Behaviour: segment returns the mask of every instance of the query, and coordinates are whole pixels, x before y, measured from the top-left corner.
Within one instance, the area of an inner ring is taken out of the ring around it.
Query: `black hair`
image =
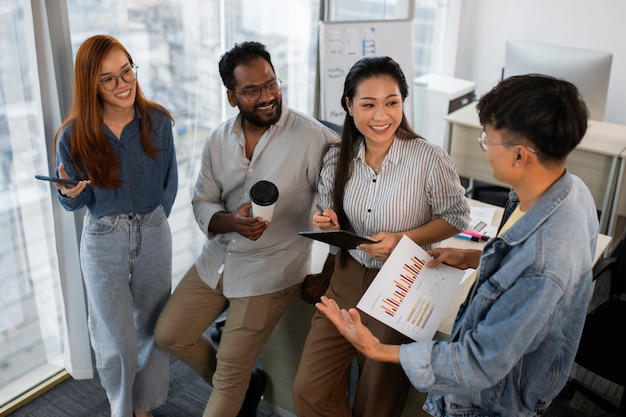
[[[262,58],[268,62],[274,72],[274,67],[272,63],[270,54],[266,49],[265,45],[258,42],[251,41],[247,41],[236,45],[233,48],[222,55],[219,62],[219,72],[223,83],[226,88],[230,90],[235,90],[236,82],[234,75],[235,68],[241,64],[246,63],[258,58]]]
[[[589,114],[587,107],[576,86],[567,81],[540,74],[527,74],[509,77],[503,80],[479,100],[477,108],[481,125],[490,125],[499,130],[505,130],[504,139],[519,137],[530,142],[539,153],[540,160],[549,161],[564,161],[568,154],[579,144],[586,132]]]

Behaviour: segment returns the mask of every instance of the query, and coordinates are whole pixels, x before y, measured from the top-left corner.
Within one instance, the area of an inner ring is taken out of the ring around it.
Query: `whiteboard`
[[[412,108],[413,80],[413,25],[411,20],[388,20],[384,21],[328,22],[320,21],[320,40],[320,110],[321,118],[339,125],[343,125],[346,113],[341,104],[341,99],[345,77],[354,63],[365,56],[389,56],[397,62],[403,71],[409,87],[409,96],[404,102],[404,112],[411,125],[413,116]]]

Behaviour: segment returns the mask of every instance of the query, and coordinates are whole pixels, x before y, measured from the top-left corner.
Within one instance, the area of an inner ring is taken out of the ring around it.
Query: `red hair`
[[[133,64],[132,57],[121,43],[110,35],[95,35],[84,41],[77,52],[74,73],[74,92],[70,112],[55,134],[55,151],[60,132],[69,124],[71,128],[70,153],[71,161],[82,177],[90,179],[93,185],[102,188],[118,188],[121,184],[119,177],[120,165],[116,155],[104,132],[102,100],[98,93],[99,89],[99,76],[102,62],[112,49],[119,49],[128,57],[129,63]],[[149,138],[153,130],[151,109],[155,109],[165,114],[173,121],[171,114],[163,106],[145,98],[137,80],[135,105],[141,116],[141,140],[144,151],[154,159],[158,158],[158,150]]]

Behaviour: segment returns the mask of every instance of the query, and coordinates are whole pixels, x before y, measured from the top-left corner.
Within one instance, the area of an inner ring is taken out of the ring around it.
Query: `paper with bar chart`
[[[465,271],[446,265],[441,265],[435,268],[428,268],[423,265],[433,258],[407,236],[403,236],[357,305],[360,310],[377,319],[416,341],[429,340],[433,338],[463,277]]]

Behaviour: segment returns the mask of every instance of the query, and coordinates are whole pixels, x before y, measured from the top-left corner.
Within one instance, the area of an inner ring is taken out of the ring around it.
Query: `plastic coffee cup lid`
[[[265,180],[261,180],[253,185],[250,191],[250,197],[252,201],[256,204],[265,206],[270,205],[276,202],[278,198],[279,194],[278,188],[271,182]]]

